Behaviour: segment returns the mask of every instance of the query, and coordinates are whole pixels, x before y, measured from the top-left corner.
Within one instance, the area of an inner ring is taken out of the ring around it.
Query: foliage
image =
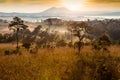
[[[64,47],[68,44],[64,41],[66,40],[61,39],[63,40],[59,40],[56,45],[59,47]]]
[[[90,27],[87,23],[83,22],[73,22],[69,23],[68,31],[69,30],[71,32],[73,32],[71,33],[79,39],[78,44],[77,48],[78,46],[78,52],[80,53],[82,45],[80,44],[82,43],[84,38],[88,38],[89,34],[91,34],[91,29],[92,31],[91,25]]]
[[[14,17],[13,19],[14,20],[10,22],[12,23],[10,23],[8,28],[11,30],[13,30],[16,34],[16,41],[17,43],[16,46],[17,51],[19,48],[18,44],[19,40],[18,34],[20,30],[21,31],[27,29],[28,26],[23,23],[25,22],[18,17]]]
[[[108,35],[106,34],[104,34],[100,36],[97,40],[93,42],[93,48],[96,50],[100,50],[107,51],[107,47],[111,45],[111,41]]]
[[[69,42],[68,45],[69,47],[73,47],[73,43],[71,42]]]
[[[7,33],[5,34],[0,34],[0,43],[9,43],[15,41],[14,35],[12,34]]]
[[[23,43],[22,46],[23,47],[27,49],[29,52],[30,46],[31,48],[31,43]]]
[[[104,33],[106,33],[110,36],[112,40],[119,40],[120,36],[119,31],[120,33],[120,26],[119,28],[120,24],[119,25],[120,21],[119,19],[105,19],[103,20],[95,20],[87,22],[92,26],[93,26],[94,32],[93,30],[93,34],[95,38],[99,36]]]

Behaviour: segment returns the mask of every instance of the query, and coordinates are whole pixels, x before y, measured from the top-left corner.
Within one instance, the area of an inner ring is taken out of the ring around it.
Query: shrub
[[[66,40],[59,40],[56,45],[59,47],[64,47],[68,44],[64,41]]]
[[[107,48],[108,47],[111,45],[111,41],[108,35],[106,34],[104,34],[102,35],[97,39],[94,41],[93,40],[92,46],[93,44],[93,49],[97,50],[98,51],[102,50],[104,54],[104,52],[109,52]]]
[[[72,42],[69,42],[68,45],[69,47],[73,47],[73,46]]]
[[[8,50],[6,50],[4,51],[5,55],[10,55],[10,51]]]
[[[26,48],[29,52],[30,46],[31,48],[31,43],[23,43],[22,47]]]

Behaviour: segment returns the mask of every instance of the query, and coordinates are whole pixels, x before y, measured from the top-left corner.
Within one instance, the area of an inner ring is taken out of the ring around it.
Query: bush
[[[23,43],[22,47],[26,48],[29,52],[30,46],[31,48],[31,43]]]
[[[56,45],[59,47],[64,47],[68,44],[64,41],[66,40],[59,40]]]
[[[10,55],[10,51],[9,50],[5,50],[4,53],[6,55]]]
[[[107,48],[108,47],[111,45],[111,41],[108,35],[106,34],[101,35],[97,40],[96,38],[95,42],[94,40],[92,44],[93,48],[94,49],[98,51],[102,50],[104,52],[109,52]]]
[[[72,42],[69,42],[68,45],[69,47],[73,47],[73,46]]]

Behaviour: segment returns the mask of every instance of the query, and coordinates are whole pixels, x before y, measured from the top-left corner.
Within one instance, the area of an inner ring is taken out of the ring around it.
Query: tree
[[[49,26],[48,30],[50,33],[50,29],[52,25],[52,18],[50,18],[46,20],[47,22],[48,28]]]
[[[45,47],[48,48],[46,47],[53,44],[51,43],[54,43],[56,41],[57,37],[58,37],[56,32],[49,33],[48,30],[48,29],[44,30],[41,30],[39,33],[38,37],[36,41],[36,46],[39,48],[44,46],[45,49]]]
[[[69,27],[69,23],[68,25],[68,30],[70,33],[71,44],[73,44],[73,27]]]
[[[23,43],[23,45],[22,46],[27,49],[28,52],[31,46],[31,43]]]
[[[77,44],[78,46],[78,50],[79,54],[83,45],[80,45],[83,43],[83,39],[88,37],[92,32],[92,30],[91,26],[90,26],[85,22],[73,22],[69,23],[69,28],[70,26],[69,31],[72,31],[72,34],[77,37],[78,37],[78,41],[79,40]]]
[[[39,25],[33,30],[32,35],[38,36],[36,35],[39,35],[42,31],[42,27],[43,26]]]
[[[19,49],[19,44],[18,46],[19,40],[19,36],[18,38],[19,31],[27,29],[28,26],[23,23],[25,22],[18,17],[14,17],[13,19],[14,20],[10,22],[12,23],[10,23],[8,28],[11,30],[13,30],[16,34],[16,43],[17,41],[16,46],[17,52]]]
[[[42,30],[42,26],[40,25],[39,25],[33,30],[32,35],[33,37],[34,35],[34,39],[36,46],[37,51],[38,49],[38,48],[42,47],[40,46],[47,43],[48,34],[48,30]]]
[[[119,46],[120,44],[120,39],[118,42]]]
[[[94,49],[99,51],[102,50],[103,50],[103,54],[105,51],[108,51],[107,47],[111,45],[111,41],[109,36],[106,34],[102,34],[104,35],[101,35],[98,39],[93,42],[93,47]]]
[[[58,41],[56,45],[59,47],[64,47],[68,44],[65,42],[66,41],[62,39]]]

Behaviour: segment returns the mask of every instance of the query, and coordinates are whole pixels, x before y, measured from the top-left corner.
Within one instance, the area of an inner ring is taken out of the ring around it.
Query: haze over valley
[[[114,12],[108,11],[105,12],[101,11],[80,11],[82,12],[78,11],[80,12],[76,11],[72,11],[64,7],[58,7],[60,8],[54,7],[52,7],[50,8],[38,13],[25,13],[13,12],[9,13],[11,12],[8,13],[4,12],[0,12],[0,19],[7,20],[9,21],[12,20],[13,17],[17,16],[22,18],[23,20],[31,22],[41,22],[39,21],[44,20],[48,18],[59,18],[65,20],[73,20],[77,21],[91,19],[89,20],[100,19],[113,19],[111,18],[115,19],[119,19],[120,17],[120,12],[118,11],[112,11]]]

